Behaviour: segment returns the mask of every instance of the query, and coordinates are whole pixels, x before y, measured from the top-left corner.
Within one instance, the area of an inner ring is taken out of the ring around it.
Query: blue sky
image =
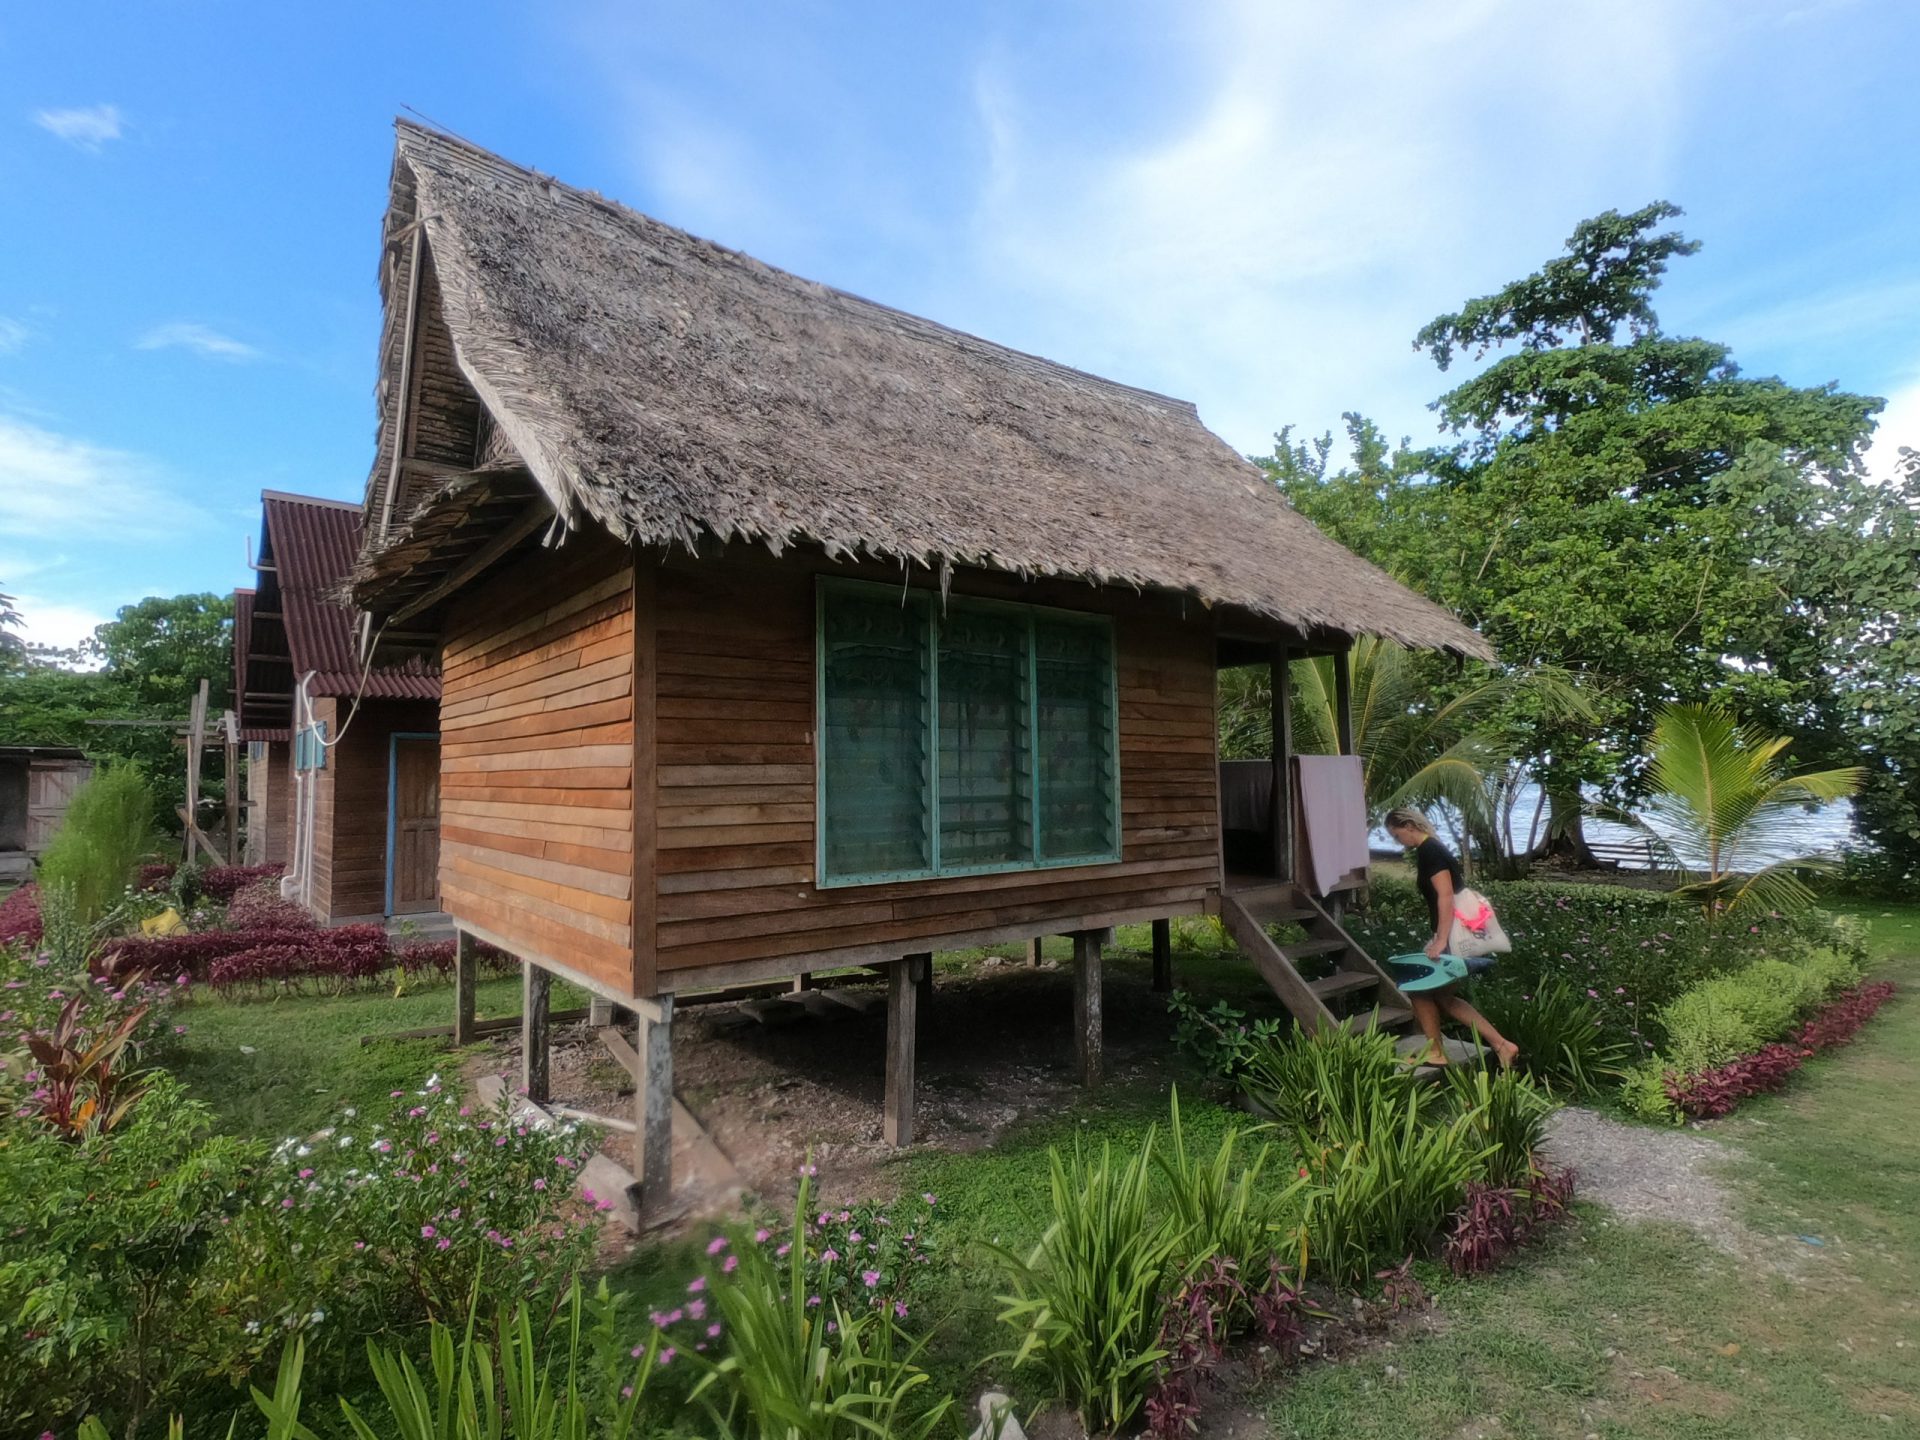
[[[1671,198],[1706,249],[1676,270],[1660,308],[1668,327],[1730,342],[1747,371],[1889,395],[1888,441],[1920,446],[1920,112],[1910,99],[1920,8],[1903,0],[1152,0],[1057,3],[650,3],[274,4],[171,0],[167,3],[8,7],[0,33],[0,584],[20,597],[33,638],[67,643],[141,595],[241,585],[262,487],[358,498],[372,451],[377,242],[395,113],[404,106],[516,159],[793,270],[1033,352],[1196,401],[1206,421],[1243,450],[1265,449],[1281,424],[1323,431],[1354,407],[1422,440],[1443,378],[1409,344],[1421,323],[1536,266],[1583,215]]]

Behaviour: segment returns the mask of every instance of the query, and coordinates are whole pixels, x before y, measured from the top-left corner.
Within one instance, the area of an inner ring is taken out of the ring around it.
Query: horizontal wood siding
[[[556,551],[542,553],[465,591],[449,617],[442,660],[440,885],[443,905],[453,915],[519,953],[558,962],[629,994],[632,986],[633,784],[633,618],[631,554],[611,543],[579,539]]]
[[[1164,605],[1082,587],[986,581],[956,591],[1112,614],[1116,621],[1123,842],[1120,863],[818,890],[815,886],[814,607],[816,568],[793,562],[674,559],[657,577],[658,903],[656,934],[660,989],[672,989],[673,972],[790,958],[815,963],[839,952],[893,944],[905,953],[936,937],[1024,926],[1042,934],[1087,916],[1197,908],[1218,882],[1217,783],[1213,732],[1215,679],[1213,631],[1205,615],[1183,620]]]
[[[270,741],[265,744],[261,767],[259,821],[263,832],[258,847],[260,863],[286,865],[290,859],[290,842],[293,829],[294,782],[291,764],[290,743],[282,741]],[[249,849],[254,847],[255,841],[249,836]]]

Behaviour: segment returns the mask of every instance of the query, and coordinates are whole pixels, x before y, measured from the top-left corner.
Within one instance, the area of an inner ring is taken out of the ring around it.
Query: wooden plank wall
[[[543,551],[463,593],[449,617],[442,659],[441,746],[441,895],[451,915],[525,957],[550,960],[632,993],[631,910],[633,875],[633,576],[630,552],[610,542],[578,537],[556,551]]]
[[[261,863],[285,864],[289,861],[293,819],[293,782],[291,770],[291,747],[287,741],[266,741],[262,765],[260,814],[263,831],[260,855]]]
[[[816,963],[836,951],[891,945],[904,954],[937,937],[1025,926],[1040,934],[1070,929],[1075,918],[1124,912],[1167,914],[1198,908],[1219,880],[1214,638],[1205,614],[1182,620],[1168,606],[1066,584],[1027,586],[990,579],[956,584],[956,591],[1115,614],[1119,668],[1123,848],[1120,864],[816,890],[813,768],[815,565],[756,560],[675,558],[657,578],[658,988],[672,990],[675,973],[737,965],[766,969],[784,957]]]

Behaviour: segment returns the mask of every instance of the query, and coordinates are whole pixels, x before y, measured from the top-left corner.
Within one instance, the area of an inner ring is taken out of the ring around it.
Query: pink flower
[[[862,1271],[862,1282],[869,1289],[877,1286],[881,1278],[880,1272],[873,1270]]]
[[[776,1256],[779,1258],[785,1258],[790,1252],[792,1247],[790,1243],[783,1243],[776,1249]]]
[[[833,1263],[840,1258],[838,1251],[830,1247],[823,1251],[820,1258],[827,1263]]]
[[[893,1306],[894,1312],[897,1318],[905,1319],[908,1313],[908,1309],[905,1303],[900,1301],[895,1301]]]
[[[657,1358],[657,1364],[664,1366],[671,1363],[677,1353],[673,1347],[667,1347],[660,1352]]]
[[[706,1287],[706,1281],[704,1277],[697,1277],[687,1285],[687,1293],[698,1293],[703,1291]]]
[[[716,1236],[707,1244],[706,1253],[710,1256],[717,1254],[726,1247],[728,1242],[724,1236]]]
[[[719,1323],[715,1323],[708,1326],[706,1333],[709,1338],[717,1338],[722,1332],[722,1327]]]
[[[291,1195],[282,1199],[281,1206],[282,1209],[289,1209],[294,1208],[295,1202]]]
[[[359,1240],[353,1241],[353,1249],[356,1251],[364,1251],[367,1247],[366,1242]]]
[[[738,1256],[729,1255],[724,1262],[722,1268],[724,1273],[732,1273],[738,1268]]]
[[[547,1188],[547,1181],[543,1177],[534,1179],[532,1187],[536,1192],[543,1191]]]
[[[818,1173],[817,1166],[809,1163],[801,1166],[799,1172],[802,1176],[810,1178],[816,1177]]]
[[[420,1233],[422,1237],[430,1239],[436,1237],[437,1231],[433,1225],[430,1224],[421,1226]]]
[[[436,1242],[436,1248],[442,1251],[449,1249],[452,1241],[445,1237],[441,1237]]]
[[[820,1295],[811,1295],[806,1299],[806,1304],[809,1308],[821,1306],[822,1301]]]
[[[764,1228],[756,1229],[753,1237],[756,1243],[765,1243],[770,1237],[770,1231]]]
[[[298,1178],[305,1180],[311,1177],[315,1173],[311,1167],[307,1167],[298,1171]]]

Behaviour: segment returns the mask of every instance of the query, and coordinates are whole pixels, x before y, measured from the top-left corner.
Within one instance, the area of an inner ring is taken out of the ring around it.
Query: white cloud
[[[120,540],[139,534],[163,536],[172,528],[198,521],[201,513],[174,493],[161,469],[142,457],[69,437],[0,413],[0,532],[13,541],[83,537]]]
[[[27,643],[52,646],[64,649],[74,648],[83,640],[90,637],[97,627],[113,617],[89,607],[62,603],[36,594],[21,594],[14,597],[24,623],[16,633]]]
[[[1920,375],[1916,375],[1887,397],[1887,406],[1880,416],[1873,443],[1866,453],[1866,463],[1870,474],[1883,481],[1893,479],[1899,460],[1901,447],[1920,451]]]
[[[1326,429],[1346,407],[1373,407],[1390,431],[1430,426],[1421,408],[1447,381],[1409,342],[1426,320],[1531,269],[1554,252],[1578,219],[1612,205],[1627,209],[1662,194],[1681,81],[1669,7],[1649,0],[1540,6],[1521,0],[1273,5],[1265,0],[1228,0],[1178,14],[1184,49],[1168,47],[1167,64],[1190,64],[1191,112],[1145,142],[1115,147],[1101,127],[1048,114],[1047,74],[1037,58],[1001,59],[980,71],[975,95],[990,166],[974,225],[979,264],[1010,295],[1006,315],[1026,333],[999,337],[1111,375],[1195,398],[1212,427],[1243,448],[1264,448],[1273,427],[1288,420]]]
[[[30,334],[28,327],[20,322],[4,316],[0,316],[0,355],[16,352],[25,344]]]
[[[99,153],[105,144],[122,136],[122,117],[118,107],[110,104],[100,104],[93,107],[44,110],[35,113],[34,122],[62,140],[88,153]]]
[[[261,358],[261,352],[254,347],[204,325],[192,322],[176,322],[158,326],[148,331],[135,342],[138,349],[149,350],[180,348],[211,358],[237,362],[251,361]]]

